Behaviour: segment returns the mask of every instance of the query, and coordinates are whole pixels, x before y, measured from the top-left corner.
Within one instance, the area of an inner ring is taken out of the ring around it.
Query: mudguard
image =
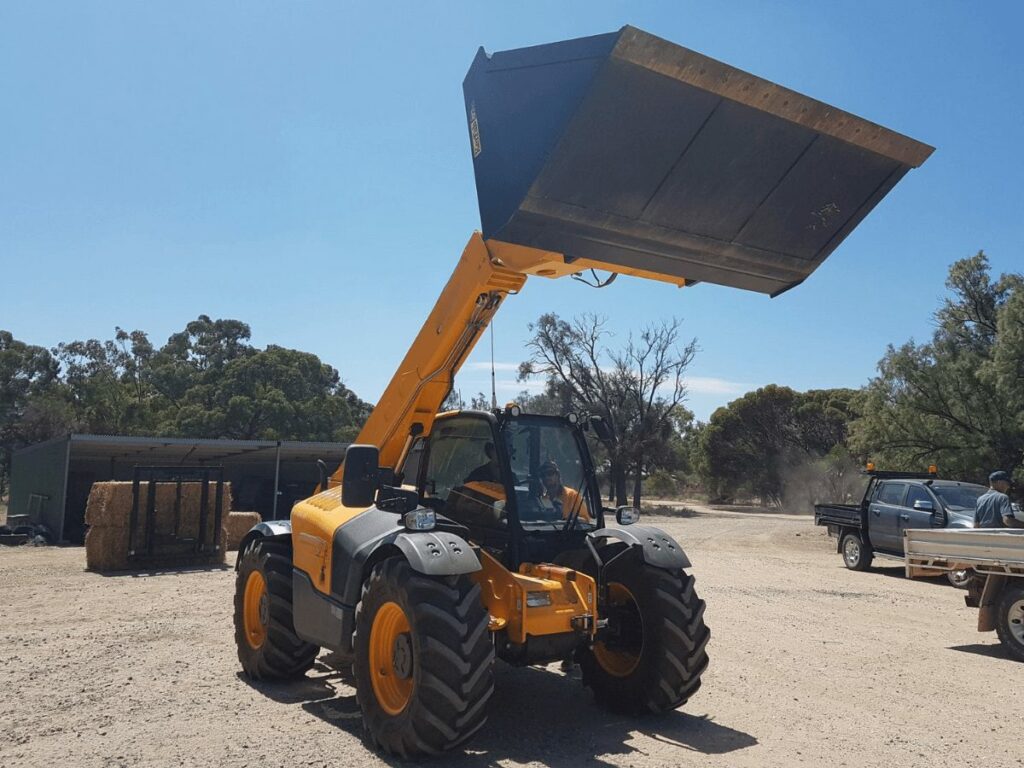
[[[682,548],[671,536],[657,528],[649,526],[632,525],[621,528],[603,528],[587,534],[592,539],[614,538],[641,549],[644,562],[655,567],[670,569],[689,568],[692,564]]]
[[[247,532],[239,543],[235,567],[237,572],[241,557],[250,544],[257,538],[279,538],[291,536],[291,520],[262,521]]]
[[[466,541],[457,535],[447,532],[434,532],[400,533],[393,542],[403,553],[413,569],[425,575],[459,575],[479,571],[482,567],[477,556]]]
[[[439,530],[419,532],[408,531],[402,526],[398,515],[372,507],[337,528],[333,540],[332,575],[332,596],[342,604],[354,606],[359,602],[363,580],[368,568],[382,556],[403,554],[415,570],[428,575],[454,575],[473,572],[481,568],[478,558],[466,541],[456,534]]]

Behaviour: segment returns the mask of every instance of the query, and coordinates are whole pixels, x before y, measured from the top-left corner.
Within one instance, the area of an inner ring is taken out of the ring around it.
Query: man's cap
[[[999,481],[1010,483],[1011,479],[1009,473],[1000,470],[992,472],[989,476],[989,480],[990,484]]]
[[[538,468],[538,474],[543,475],[551,471],[558,472],[560,473],[560,469],[555,461],[549,459],[540,464]]]

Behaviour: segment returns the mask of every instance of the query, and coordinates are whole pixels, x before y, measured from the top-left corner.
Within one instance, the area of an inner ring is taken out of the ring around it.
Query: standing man
[[[978,498],[975,514],[975,528],[1023,528],[1023,524],[1016,520],[1008,494],[1011,487],[1011,482],[1009,474],[1003,471],[995,471],[989,475],[990,490]]]

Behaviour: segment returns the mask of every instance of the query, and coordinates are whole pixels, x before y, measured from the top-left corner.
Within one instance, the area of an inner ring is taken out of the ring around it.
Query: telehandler
[[[301,677],[323,647],[352,662],[364,727],[372,744],[400,756],[434,755],[462,744],[484,725],[496,658],[518,666],[573,659],[601,705],[628,713],[659,712],[679,707],[697,691],[708,662],[704,602],[696,595],[688,557],[678,542],[657,528],[638,525],[636,509],[604,510],[584,431],[608,438],[609,426],[597,417],[528,415],[514,405],[494,410],[438,413],[455,375],[505,298],[522,290],[528,276],[561,278],[596,269],[686,286],[702,281],[776,295],[802,282],[909,170],[926,160],[931,147],[628,26],[614,33],[491,54],[480,49],[463,84],[482,227],[469,241],[444,290],[341,466],[317,494],[293,506],[289,520],[260,523],[239,545],[234,621],[238,654],[245,673],[256,680]]]

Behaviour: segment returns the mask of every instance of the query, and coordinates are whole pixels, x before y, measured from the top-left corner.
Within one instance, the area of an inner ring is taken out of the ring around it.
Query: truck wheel
[[[996,629],[999,639],[1012,656],[1018,660],[1024,661],[1024,585],[1015,584],[1004,587],[996,603]]]
[[[592,689],[598,703],[610,709],[627,713],[662,712],[680,707],[700,688],[702,675],[708,664],[706,649],[710,633],[703,620],[705,604],[696,594],[693,577],[682,571],[671,571],[635,563],[609,578],[607,616],[609,622],[604,638],[579,654],[583,683]]]
[[[246,674],[253,679],[284,679],[301,677],[311,668],[319,651],[319,647],[301,640],[295,633],[292,615],[292,563],[290,542],[258,539],[242,554],[239,564],[234,602],[234,626],[238,657]]]
[[[389,753],[409,757],[438,754],[464,743],[486,723],[486,704],[493,690],[494,648],[488,628],[489,616],[481,601],[480,587],[465,576],[431,577],[417,573],[402,558],[391,558],[376,565],[365,583],[356,614],[354,671],[364,726],[372,743]]]
[[[864,571],[869,568],[873,559],[873,553],[870,547],[865,545],[860,534],[852,531],[843,535],[840,544],[840,548],[844,563],[849,570]]]
[[[947,578],[951,585],[960,589],[968,589],[974,577],[972,569],[962,569],[948,572]]]

